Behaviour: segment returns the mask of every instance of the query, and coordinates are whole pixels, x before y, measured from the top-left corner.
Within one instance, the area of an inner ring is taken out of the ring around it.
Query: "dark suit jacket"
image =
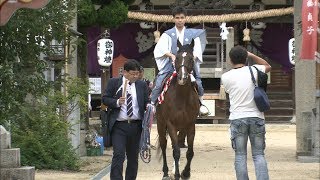
[[[122,89],[117,92],[117,91],[121,86],[123,82],[122,81],[122,76],[118,78],[113,78],[109,79],[106,90],[102,98],[102,101],[108,108],[107,112],[103,118],[106,124],[105,123],[106,128],[107,129],[103,130],[108,132],[104,132],[105,146],[108,147],[112,146],[111,137],[111,135],[112,129],[119,115],[120,111],[120,107],[117,107],[117,101],[122,95]],[[148,88],[145,82],[138,79],[135,83],[137,98],[141,120],[143,120],[144,116],[144,112],[146,108],[146,106],[149,101]]]

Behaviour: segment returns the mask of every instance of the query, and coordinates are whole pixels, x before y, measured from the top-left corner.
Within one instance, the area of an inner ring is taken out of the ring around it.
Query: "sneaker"
[[[200,107],[199,114],[201,116],[208,116],[210,113],[208,109],[205,105],[201,105]]]

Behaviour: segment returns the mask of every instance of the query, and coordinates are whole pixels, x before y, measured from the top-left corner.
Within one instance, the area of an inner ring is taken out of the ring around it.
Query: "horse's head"
[[[193,49],[194,45],[194,41],[193,38],[191,44],[189,44],[182,46],[180,42],[178,40],[177,43],[178,50],[175,62],[175,68],[177,72],[177,76],[178,84],[181,85],[185,85],[189,77],[189,75],[193,69],[194,63]]]

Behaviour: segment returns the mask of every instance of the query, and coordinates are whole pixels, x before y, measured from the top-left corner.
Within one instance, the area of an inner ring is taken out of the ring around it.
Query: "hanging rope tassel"
[[[222,84],[220,85],[219,98],[221,100],[226,100],[226,94],[224,86]]]
[[[158,28],[158,24],[159,24],[157,21],[157,30],[153,32],[154,34],[155,39],[155,43],[157,43],[159,41],[160,37],[160,32]]]
[[[246,23],[246,27],[243,31],[243,41],[246,42],[250,41],[251,40],[250,35],[250,29],[247,28],[247,21]]]

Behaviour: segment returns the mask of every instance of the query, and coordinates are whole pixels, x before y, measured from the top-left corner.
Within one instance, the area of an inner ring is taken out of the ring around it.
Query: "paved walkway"
[[[229,138],[228,125],[198,125],[196,129],[195,146],[195,155],[192,162],[191,179],[194,180],[232,180],[236,179],[233,165],[234,153],[231,147]],[[320,179],[320,163],[298,163],[295,155],[296,143],[295,125],[267,125],[266,145],[267,143],[266,155],[271,180],[277,179],[282,180],[307,180]],[[150,163],[146,164],[140,161],[138,175],[138,180],[158,180],[162,178],[162,161],[158,161],[155,151],[152,151],[152,159]],[[249,149],[248,156],[248,168],[250,179],[255,179],[254,168],[251,156],[251,152]],[[170,171],[173,162],[171,146],[168,141],[168,149],[167,153]],[[184,166],[186,161],[185,154],[186,149],[181,152],[181,165]],[[152,143],[155,143],[156,129],[154,126],[151,137]],[[107,180],[110,178],[106,176],[102,179]]]
[[[191,180],[232,180],[236,179],[233,165],[234,153],[230,144],[228,129],[229,125],[216,125],[197,125],[196,129],[195,146],[195,155],[191,165]],[[320,163],[299,163],[295,155],[296,151],[296,140],[295,125],[267,125],[266,144],[267,144],[266,155],[271,180],[320,180]],[[162,178],[162,161],[158,161],[158,157],[156,157],[156,151],[152,150],[152,159],[150,163],[146,164],[141,161],[139,163],[139,168],[137,180],[158,180]],[[94,173],[82,172],[63,174],[63,172],[56,172],[52,175],[46,176],[40,173],[36,173],[36,179],[55,179],[59,177],[59,179],[91,179],[98,171]],[[250,179],[256,179],[254,173],[254,167],[251,156],[250,150],[248,153],[248,167]],[[167,153],[169,164],[169,169],[172,169],[171,165],[173,160],[172,155],[171,143],[169,141]],[[156,126],[153,126],[151,136],[151,140],[153,144],[155,143],[156,131]],[[184,166],[186,161],[185,154],[186,149],[181,152],[181,165]],[[109,174],[100,179],[109,180]],[[111,154],[112,152],[108,150],[107,154]],[[110,158],[110,156],[106,156],[103,158]]]

